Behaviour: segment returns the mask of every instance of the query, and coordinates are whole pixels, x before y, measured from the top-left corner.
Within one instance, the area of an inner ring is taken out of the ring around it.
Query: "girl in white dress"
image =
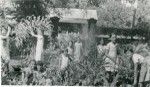
[[[115,35],[112,35],[110,39],[112,41],[108,43],[106,47],[106,51],[107,49],[106,53],[106,57],[105,61],[107,64],[105,66],[106,71],[113,72],[115,71],[116,66],[115,62],[116,64],[117,58],[117,47],[116,49],[117,44],[115,43],[116,37]]]
[[[75,44],[74,50],[75,49],[74,53],[74,57],[76,62],[80,62],[81,58],[83,51],[82,53],[83,49],[82,43],[80,39],[79,37],[77,41]]]
[[[61,59],[60,64],[60,70],[65,70],[68,65],[69,61],[69,59],[67,55],[67,50],[64,50],[61,55],[61,57],[60,61]]]
[[[67,50],[63,50],[62,55],[61,53],[60,66],[61,79],[63,83],[66,79],[65,78],[67,74],[66,75],[68,65],[69,63],[69,58],[67,54]]]
[[[69,45],[67,48],[68,52],[68,55],[72,57],[73,55],[73,46],[72,48],[73,42],[71,41],[70,40]]]

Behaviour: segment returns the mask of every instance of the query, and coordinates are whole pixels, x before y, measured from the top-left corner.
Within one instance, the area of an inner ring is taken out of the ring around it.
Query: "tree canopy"
[[[132,5],[134,4],[134,1],[128,0],[11,0],[15,3],[14,7],[16,8],[15,12],[16,16],[16,18],[20,18],[18,19],[24,18],[27,16],[35,15],[36,16],[44,16],[48,13],[47,8],[75,8],[92,9],[96,9],[98,13],[99,18],[98,21],[98,26],[112,27],[123,28],[131,28],[132,23],[133,19],[134,11],[133,13],[134,8],[135,7],[131,6],[126,7],[126,5],[121,2],[123,1],[127,1]],[[149,11],[150,5],[148,4],[150,4],[149,0],[138,0],[137,9],[135,17],[135,24],[139,23],[138,22],[138,18],[140,18],[141,17],[146,19],[146,17],[150,15],[150,9]],[[142,20],[145,21],[147,20]]]

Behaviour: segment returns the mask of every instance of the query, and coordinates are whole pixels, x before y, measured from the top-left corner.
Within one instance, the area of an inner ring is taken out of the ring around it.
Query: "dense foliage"
[[[92,45],[90,46],[92,46],[88,55],[88,57],[85,56],[83,57],[81,62],[80,63],[76,63],[72,61],[70,61],[69,66],[66,72],[65,81],[66,82],[61,82],[62,77],[60,76],[59,65],[60,53],[59,42],[63,42],[66,46],[67,47],[69,41],[71,41],[75,42],[76,40],[75,38],[79,35],[76,33],[60,33],[58,36],[58,42],[56,42],[52,41],[52,45],[50,42],[50,46],[47,47],[44,52],[44,57],[43,55],[45,61],[43,61],[44,65],[46,68],[46,74],[47,78],[45,79],[51,79],[52,81],[52,85],[82,85],[86,86],[93,85],[99,86],[97,85],[108,85],[108,77],[106,76],[105,75],[106,72],[104,68],[105,61],[104,60],[105,57],[97,55],[97,51],[95,47]],[[132,84],[133,79],[134,78],[130,76],[133,76],[132,65],[131,67],[132,63],[128,61],[130,61],[131,57],[130,51],[131,45],[119,45],[117,49],[118,49],[120,62],[118,70],[119,76],[116,81],[118,81],[117,84],[125,83]],[[32,54],[25,57],[27,58],[26,60],[22,60],[22,62],[24,61],[22,69],[24,65],[25,66],[28,66],[33,54],[31,53]],[[17,75],[15,80],[15,78],[13,79],[14,81],[15,82],[10,81],[8,84],[11,82],[13,84],[20,84],[21,78],[18,76]],[[14,78],[12,76],[15,76],[13,75],[11,76],[7,76],[3,78],[5,78],[3,82],[7,81],[9,77],[10,78]],[[16,78],[20,80],[17,82]],[[12,71],[12,72],[17,73],[16,71]],[[61,35],[61,36],[59,39],[59,35]],[[4,83],[2,84],[7,84],[5,83]]]
[[[100,26],[109,27],[117,27],[122,28],[131,27],[132,21],[133,12],[133,8],[128,7],[128,8],[123,5],[115,0],[114,1],[104,0],[30,0],[31,2],[27,0],[21,0],[23,1],[16,2],[16,9],[14,10],[15,16],[18,19],[16,25],[13,25],[12,29],[15,37],[10,38],[11,45],[11,53],[9,54],[13,54],[16,56],[13,56],[17,59],[18,57],[19,64],[15,63],[18,66],[14,66],[12,71],[3,75],[2,78],[2,84],[6,85],[7,84],[15,85],[19,84],[23,84],[21,81],[21,77],[22,70],[25,66],[29,66],[30,60],[34,59],[33,58],[34,51],[35,47],[36,39],[31,37],[31,31],[35,31],[35,27],[48,34],[44,34],[44,35],[49,37],[48,40],[51,40],[47,43],[51,45],[46,46],[44,51],[43,54],[44,54],[43,59],[46,61],[41,61],[45,64],[42,66],[46,67],[46,78],[43,80],[48,79],[52,80],[51,86],[52,85],[89,85],[99,85],[108,85],[108,77],[104,75],[106,72],[103,65],[105,64],[104,58],[106,57],[101,56],[97,56],[96,41],[91,44],[90,44],[88,56],[83,56],[82,61],[79,63],[75,63],[72,61],[70,61],[68,69],[65,73],[65,82],[61,82],[62,77],[60,76],[60,72],[58,64],[59,62],[61,50],[59,47],[60,43],[63,43],[66,47],[68,46],[68,42],[72,41],[73,43],[76,42],[77,37],[81,35],[74,33],[59,33],[56,41],[52,40],[51,36],[51,32],[53,31],[52,25],[49,19],[50,18],[44,18],[47,13],[47,8],[55,8],[59,7],[72,8],[84,8],[84,10],[87,6],[89,9],[93,9],[93,8],[97,9],[99,17],[98,25]],[[130,45],[118,45],[118,55],[119,61],[120,61],[118,65],[119,67],[117,70],[118,73],[111,84],[111,86],[114,86],[115,84],[126,83],[132,84],[133,77],[133,67],[132,62],[128,62],[130,61],[132,56],[131,47]],[[136,20],[140,18],[141,17],[145,17],[150,14],[149,13],[149,6],[146,0],[142,0],[139,4],[136,15]],[[1,25],[4,25],[8,22],[4,22],[5,18],[6,15],[4,15],[5,11],[5,9],[0,8],[0,11],[3,19]],[[5,71],[5,64],[3,61],[2,70]],[[17,46],[19,50],[19,52],[15,51]],[[20,55],[18,56],[14,54],[18,53],[18,55],[20,51]],[[19,61],[23,56],[24,60]],[[141,28],[144,30],[145,26]],[[13,47],[14,49],[13,51],[12,49]],[[145,20],[141,20],[144,21],[145,23]],[[148,28],[147,25],[146,28]],[[126,82],[129,81],[131,82]]]

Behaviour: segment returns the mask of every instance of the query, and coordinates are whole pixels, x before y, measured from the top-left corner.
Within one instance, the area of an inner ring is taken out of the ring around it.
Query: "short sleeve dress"
[[[74,56],[76,62],[79,62],[81,57],[82,51],[82,43],[77,43],[76,41],[75,45],[75,49]]]
[[[108,49],[108,56],[114,59],[115,60],[117,54],[116,45],[112,42],[111,42],[107,44],[106,49],[107,51]],[[113,62],[110,58],[106,58],[105,61],[106,62],[105,67],[106,71],[111,71],[112,73],[115,69],[115,65],[114,60]]]

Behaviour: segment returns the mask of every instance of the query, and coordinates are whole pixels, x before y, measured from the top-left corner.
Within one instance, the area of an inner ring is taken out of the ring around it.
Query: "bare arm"
[[[10,33],[11,29],[12,28],[8,27],[8,31],[6,35],[5,36],[1,35],[0,36],[3,40],[4,39],[8,38],[8,37]]]

